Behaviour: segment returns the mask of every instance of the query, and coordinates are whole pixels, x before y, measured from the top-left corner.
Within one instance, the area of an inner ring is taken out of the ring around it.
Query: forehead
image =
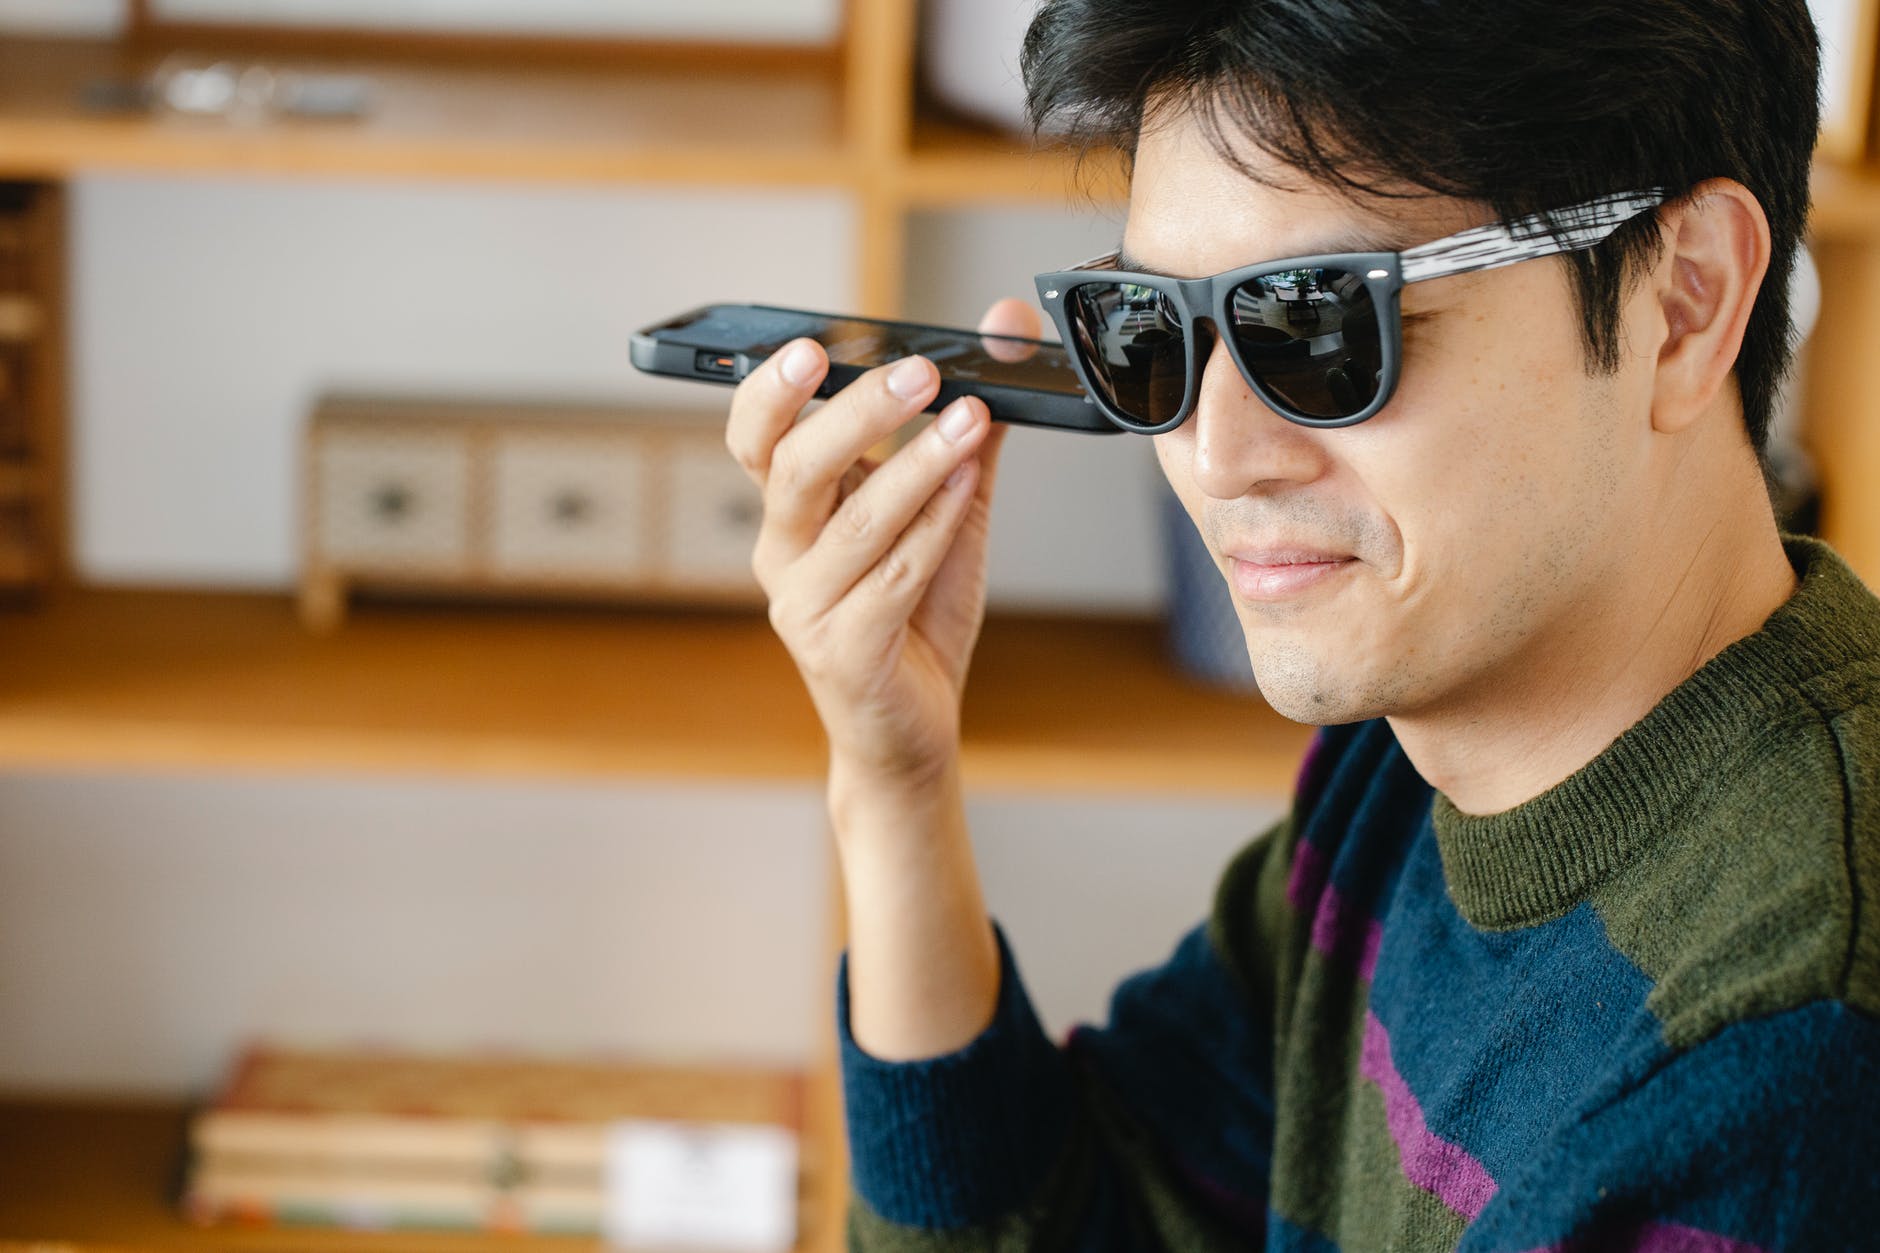
[[[1244,141],[1238,141],[1231,161],[1192,113],[1185,111],[1155,115],[1138,140],[1124,247],[1129,256],[1152,269],[1182,276],[1200,276],[1263,260],[1341,251],[1394,251],[1436,239],[1489,218],[1470,203],[1425,194],[1359,199],[1313,182]]]

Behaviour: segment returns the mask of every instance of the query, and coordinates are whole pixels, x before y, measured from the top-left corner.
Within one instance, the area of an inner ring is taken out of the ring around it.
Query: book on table
[[[770,1068],[681,1067],[492,1054],[436,1056],[377,1049],[317,1050],[258,1044],[244,1051],[223,1089],[191,1119],[183,1209],[197,1223],[293,1224],[369,1228],[440,1228],[604,1235],[614,1242],[752,1250],[787,1249],[793,1243],[803,1164],[800,1153],[806,1083],[801,1071]]]

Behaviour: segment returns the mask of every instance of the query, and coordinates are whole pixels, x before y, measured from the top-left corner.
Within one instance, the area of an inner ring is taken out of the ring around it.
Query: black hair
[[[1811,155],[1819,124],[1819,48],[1805,0],[1063,0],[1047,0],[1026,35],[1023,64],[1032,121],[1087,149],[1113,145],[1130,155],[1152,109],[1188,110],[1202,122],[1221,155],[1252,176],[1232,142],[1241,138],[1309,179],[1358,197],[1432,193],[1485,203],[1504,221],[1581,203],[1608,193],[1662,186],[1677,198],[1708,177],[1734,178],[1758,197],[1770,224],[1773,253],[1735,367],[1750,443],[1761,451],[1794,347],[1787,288],[1806,225]],[[1641,215],[1596,248],[1568,255],[1589,366],[1610,373],[1620,364],[1619,307],[1628,279],[1658,258],[1661,242],[1652,215]]]

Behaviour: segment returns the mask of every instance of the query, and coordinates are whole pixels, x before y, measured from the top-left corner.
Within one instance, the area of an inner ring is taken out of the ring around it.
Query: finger
[[[790,573],[796,593],[809,605],[834,605],[874,568],[961,463],[972,460],[991,430],[990,416],[983,401],[964,397],[948,406],[931,425],[891,457],[836,509],[816,541]]]
[[[1034,340],[1042,333],[1039,314],[1025,301],[1015,298],[1006,298],[994,304],[982,318],[977,328],[984,338],[982,343],[989,355],[1000,361],[1015,362],[1027,360],[1036,352],[1036,345],[993,337],[1008,336]]]
[[[869,372],[843,390],[818,412],[786,431],[772,449],[763,486],[765,515],[760,537],[769,554],[791,562],[812,544],[835,508],[839,482],[847,471],[882,439],[921,412],[939,390],[939,371],[925,358],[913,357]]]
[[[976,496],[978,500],[989,505],[995,487],[1003,444],[1010,433],[1011,427],[1003,422],[995,425],[978,449],[976,459],[980,466]]]
[[[978,475],[978,463],[969,457],[941,484],[891,546],[851,592],[841,608],[845,614],[866,614],[879,624],[898,630],[911,619],[952,547],[974,497]]]
[[[987,558],[992,500],[1002,447],[1012,428],[995,422],[973,459],[978,463],[976,490],[960,526],[955,530],[953,543],[928,584],[928,596],[914,612],[912,625],[930,634],[965,638],[976,634],[986,592]]]
[[[811,339],[797,339],[773,354],[736,387],[726,428],[726,447],[761,489],[767,478],[775,445],[796,421],[804,405],[813,397],[829,366],[823,346]]]

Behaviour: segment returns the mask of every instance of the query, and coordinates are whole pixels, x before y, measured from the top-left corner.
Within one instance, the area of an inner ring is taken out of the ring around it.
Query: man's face
[[[1565,263],[1551,258],[1405,288],[1404,369],[1395,397],[1378,416],[1350,428],[1319,430],[1287,423],[1250,392],[1221,343],[1206,364],[1197,413],[1180,428],[1155,438],[1160,464],[1226,577],[1263,693],[1280,713],[1315,725],[1460,708],[1541,667],[1557,674],[1612,624],[1625,555],[1649,544],[1645,445],[1650,436],[1651,362],[1629,354],[1617,375],[1590,377]],[[1425,242],[1491,219],[1476,206],[1434,198],[1355,204],[1273,165],[1268,171],[1297,190],[1277,190],[1248,178],[1219,156],[1193,121],[1185,119],[1147,129],[1139,143],[1125,250],[1145,266],[1182,277],[1207,275],[1255,262],[1323,251],[1334,240],[1371,239],[1385,251]],[[1627,297],[1628,317],[1652,297],[1646,283]]]

